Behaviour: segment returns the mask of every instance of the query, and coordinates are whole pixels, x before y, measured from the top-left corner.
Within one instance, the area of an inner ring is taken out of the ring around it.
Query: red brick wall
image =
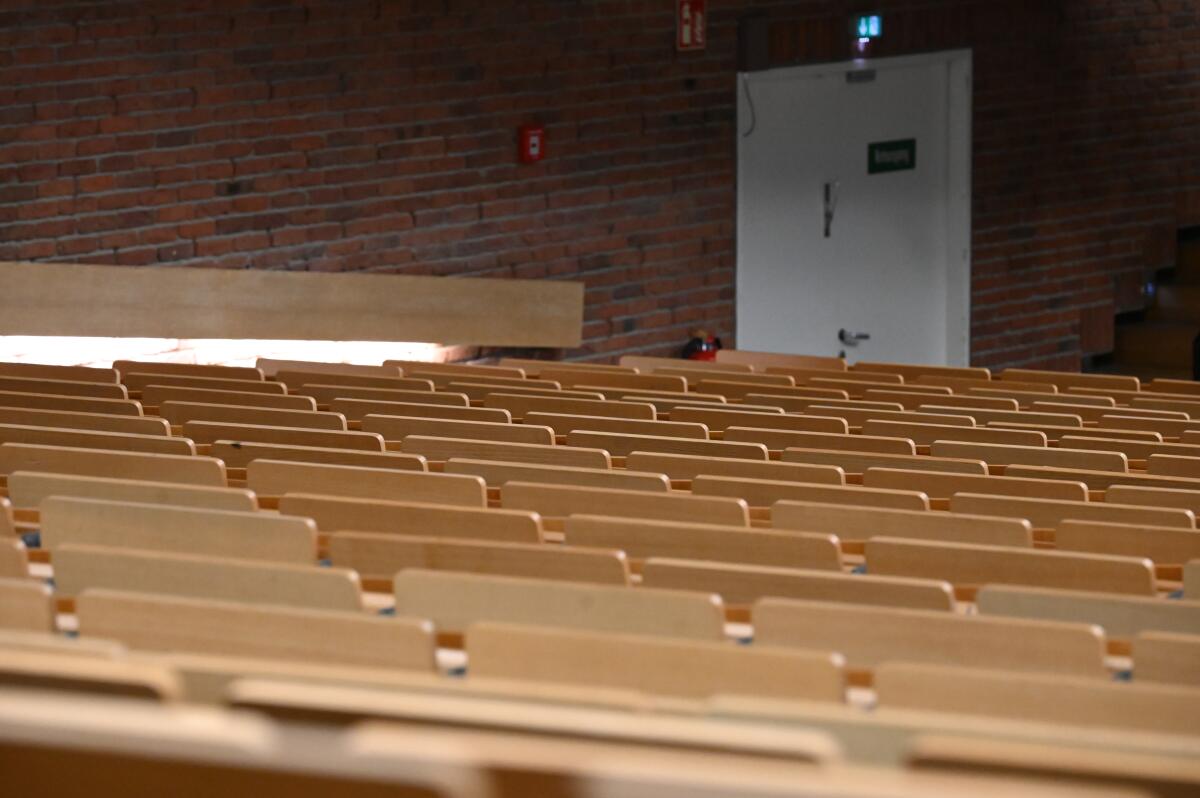
[[[627,351],[668,353],[699,324],[733,342],[735,41],[739,14],[762,8],[772,18],[772,60],[776,65],[844,58],[850,2],[764,2],[710,0],[709,51],[676,55],[671,0],[487,0],[211,0],[207,2],[10,0],[0,5],[0,258],[243,268],[282,268],[581,279],[588,283],[585,345],[569,356],[608,358]],[[1200,27],[1194,2],[953,0],[881,2],[866,4],[887,14],[883,53],[974,46],[976,50],[973,356],[980,365],[1037,364],[1077,368],[1080,355],[1106,348],[1109,310],[1134,306],[1144,271],[1171,261],[1175,226],[1200,223]],[[534,167],[515,163],[515,128],[536,120],[548,128],[547,161]]]

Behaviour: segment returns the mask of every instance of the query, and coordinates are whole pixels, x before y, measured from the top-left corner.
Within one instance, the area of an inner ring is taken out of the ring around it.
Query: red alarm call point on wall
[[[519,157],[522,163],[535,163],[540,161],[544,158],[545,150],[545,132],[543,127],[539,125],[524,125],[519,128]]]

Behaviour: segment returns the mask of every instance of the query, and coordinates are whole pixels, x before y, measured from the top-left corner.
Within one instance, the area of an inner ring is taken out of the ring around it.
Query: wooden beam
[[[425,342],[499,346],[574,347],[581,343],[583,283],[561,281],[489,279],[453,279],[423,276],[177,268],[125,268],[77,264],[0,262],[0,335],[30,335],[297,340]]]

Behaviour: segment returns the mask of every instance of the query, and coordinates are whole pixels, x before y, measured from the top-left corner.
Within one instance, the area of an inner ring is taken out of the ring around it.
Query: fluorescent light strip
[[[222,339],[120,338],[47,336],[0,336],[0,360],[58,365],[82,365],[109,368],[115,359],[240,366],[253,366],[259,357],[265,358],[376,365],[388,359],[425,361],[442,361],[443,346],[439,344],[402,342],[322,341]]]

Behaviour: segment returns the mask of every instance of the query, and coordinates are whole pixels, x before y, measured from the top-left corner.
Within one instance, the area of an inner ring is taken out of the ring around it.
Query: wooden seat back
[[[212,457],[218,458],[232,468],[248,468],[250,464],[260,459],[361,467],[409,472],[422,472],[426,470],[426,461],[422,456],[391,452],[268,443],[233,439],[215,441],[209,450]]]
[[[918,492],[864,488],[852,485],[817,484],[772,480],[761,480],[701,475],[692,480],[693,495],[726,496],[744,499],[751,507],[769,507],[782,500],[873,507],[884,507],[905,510],[924,511],[929,509],[928,497]]]
[[[281,427],[294,427],[343,431],[347,430],[346,419],[340,413],[276,409],[251,406],[227,405],[169,400],[159,406],[159,414],[174,426],[181,426],[190,421],[208,421]]]
[[[11,500],[17,507],[30,509],[39,507],[44,500],[52,496],[58,496],[151,504],[157,504],[204,509],[250,512],[257,510],[256,496],[251,492],[243,489],[199,486],[139,480],[19,471],[8,476],[8,489]]]
[[[360,421],[368,415],[434,418],[502,423],[511,423],[512,415],[506,410],[496,408],[468,407],[429,404],[417,402],[394,402],[359,399],[339,398],[330,402],[330,410],[341,414],[351,421]]]
[[[1053,448],[1020,446],[1001,444],[952,441],[936,441],[931,446],[930,452],[933,456],[981,459],[990,465],[1003,465],[1021,464],[1109,471],[1123,473],[1128,470],[1128,459],[1123,453],[1115,451],[1099,451],[1077,450],[1060,447]]]
[[[952,587],[943,581],[849,574],[772,564],[749,564],[663,557],[652,557],[644,561],[641,572],[643,586],[709,592],[719,594],[726,605],[747,607],[762,598],[771,597],[927,610],[951,611],[956,607]]]
[[[533,464],[596,468],[611,468],[611,459],[608,453],[601,449],[591,448],[499,442],[474,439],[433,437],[420,435],[409,435],[401,441],[400,451],[409,454],[418,454],[434,462],[444,462],[453,458],[492,460],[521,462]]]
[[[655,452],[634,452],[627,457],[626,468],[631,470],[666,474],[670,479],[687,480],[702,475],[725,476],[739,478],[789,481],[841,486],[845,481],[842,469],[835,466],[797,464],[772,461],[764,462],[736,459],[717,459],[691,455],[684,455]]]
[[[544,445],[554,445],[554,429],[529,423],[519,424],[385,416],[369,414],[362,421],[362,430],[380,435],[388,442],[398,442],[410,435],[457,438]]]
[[[662,493],[670,490],[670,480],[663,474],[625,470],[583,468],[559,466],[547,466],[499,461],[476,460],[467,458],[452,458],[445,463],[444,474],[468,474],[482,477],[489,487],[500,487],[511,481],[551,484],[559,484],[631,490],[641,490]]]
[[[1106,490],[1114,485],[1126,484],[1148,487],[1161,487],[1200,490],[1200,479],[1193,479],[1137,473],[1124,473],[1043,466],[1014,465],[1006,468],[1006,473],[1017,477],[1050,480],[1079,481],[1087,484],[1090,490]]]
[[[352,612],[364,609],[358,574],[347,568],[258,561],[77,544],[61,544],[54,552],[55,591],[62,596],[78,596],[87,590],[104,589],[169,596],[198,598],[249,604],[262,604]]]
[[[134,372],[121,375],[121,383],[131,392],[141,392],[149,385],[189,387],[203,389],[233,391],[243,393],[269,394],[282,396],[287,394],[287,388],[283,381],[277,382],[230,378],[210,377],[191,375],[180,375],[158,374],[146,372]]]
[[[1008,444],[1027,446],[1046,446],[1047,440],[1045,433],[1034,430],[1011,430],[986,427],[969,427],[901,422],[882,420],[869,420],[863,424],[862,434],[866,436],[879,436],[905,438],[920,446],[928,446],[935,442],[942,440]]]
[[[28,560],[25,544],[19,539],[9,537],[0,540],[0,579],[25,579],[29,577]]]
[[[198,444],[212,444],[221,440],[293,446],[346,449],[374,452],[384,451],[383,436],[370,432],[333,430],[202,421],[188,421],[183,426],[183,434]]]
[[[340,612],[100,590],[87,590],[76,599],[76,612],[81,637],[118,640],[134,650],[166,652],[190,652],[426,671],[434,667],[434,634],[426,620],[373,616],[358,612]]]
[[[1100,629],[1090,625],[1003,618],[965,616],[946,612],[876,607],[841,603],[765,598],[755,603],[753,610],[755,644],[787,646],[842,652],[852,671],[871,671],[889,662],[922,662],[1065,674],[1102,680],[1108,676],[1103,664],[1104,640]]]
[[[629,568],[621,551],[586,550],[573,546],[549,546],[538,543],[497,542],[473,539],[447,539],[441,537],[358,532],[336,532],[330,539],[330,558],[334,565],[356,571],[374,579],[392,580],[397,573],[409,569],[461,572],[599,584],[629,586]]]
[[[866,542],[866,558],[868,573],[925,578],[944,579],[959,587],[975,587],[991,584],[1011,584],[1150,596],[1155,594],[1155,575],[1153,565],[1148,559],[954,543],[935,542],[876,537]]]
[[[0,423],[79,430],[89,430],[144,435],[170,435],[170,426],[166,420],[161,418],[129,415],[110,415],[102,413],[92,413],[12,407],[0,407]]]
[[[656,413],[654,406],[643,402],[575,399],[532,396],[500,393],[493,393],[484,398],[484,407],[508,410],[514,419],[519,419],[531,412],[544,412],[581,415],[589,415],[633,419],[656,420]]]
[[[898,468],[881,468],[871,467],[863,474],[863,485],[869,487],[923,491],[933,498],[948,498],[957,493],[982,493],[1009,496],[1077,501],[1085,501],[1088,497],[1086,484],[1080,481],[1073,482],[1058,480],[970,474],[954,474]]]
[[[1118,504],[1145,506],[1158,508],[1175,507],[1189,510],[1195,515],[1200,516],[1200,491],[1168,488],[1147,487],[1132,485],[1112,485],[1106,490],[1105,501]]]
[[[17,362],[0,362],[0,375],[40,379],[55,379],[92,382],[118,383],[120,379],[116,369]]]
[[[1200,710],[1200,689],[1156,685],[1126,684],[1045,674],[1014,673],[902,663],[885,665],[876,675],[876,687],[881,706],[917,709],[999,718],[1019,719],[1075,726],[1108,728],[1188,735],[1195,735],[1195,713]]]
[[[607,515],[655,520],[686,521],[749,527],[748,507],[744,501],[732,498],[674,495],[561,485],[509,482],[501,490],[501,503],[504,508],[533,511],[549,517],[565,517],[573,515]]]
[[[26,578],[10,576],[0,577],[0,630],[38,632],[46,633],[56,631],[56,608],[52,592],[48,586],[43,583]],[[0,551],[11,542],[0,540]]]
[[[108,449],[122,451],[187,456],[195,455],[196,450],[192,440],[162,435],[147,435],[20,425],[0,424],[0,443],[16,443],[94,449]]]
[[[1135,678],[1138,683],[1158,683],[1184,685],[1200,689],[1200,633],[1189,634],[1149,631],[1138,633],[1133,644],[1133,653],[1135,665]]]
[[[301,493],[396,501],[418,501],[429,503],[482,508],[487,506],[486,484],[479,477],[328,464],[259,459],[250,462],[247,468],[247,486],[259,496],[279,497],[289,493]]]
[[[54,379],[7,376],[0,375],[0,391],[19,393],[30,393],[126,400],[129,396],[125,386],[109,382],[89,382]]]
[[[112,367],[121,374],[132,373],[148,373],[205,376],[231,379],[264,380],[263,371],[256,367],[242,367],[149,361],[115,360]]]
[[[486,621],[676,638],[724,641],[724,607],[714,594],[561,582],[547,580],[414,570],[399,572],[395,580],[396,611],[399,615],[431,619],[439,631],[464,631],[473,624]]]
[[[781,450],[792,448],[829,450],[834,449],[863,452],[912,456],[916,454],[916,447],[910,439],[902,438],[810,432],[742,427],[731,427],[726,430],[723,440],[759,443],[771,450]]]
[[[862,541],[879,536],[898,538],[979,544],[1030,549],[1034,543],[1031,525],[1022,519],[983,513],[937,513],[837,504],[789,501],[776,502],[772,508],[772,528],[835,533],[842,539]]]
[[[1011,585],[992,584],[981,587],[976,598],[977,607],[980,614],[1094,624],[1102,627],[1110,639],[1128,641],[1144,631],[1192,633],[1200,622],[1200,600],[1171,600],[1146,596],[1110,595],[1094,592]]]
[[[0,391],[0,406],[7,407],[42,410],[128,416],[142,416],[142,404],[134,400],[108,399],[102,398],[14,392],[10,391]]]
[[[437,392],[420,388],[409,390],[399,390],[330,384],[309,384],[293,389],[297,394],[313,398],[319,405],[328,405],[337,399],[358,399],[389,402],[414,402],[459,407],[470,407],[470,398],[463,392]]]
[[[310,397],[302,395],[222,390],[196,387],[149,384],[141,391],[141,400],[145,406],[160,406],[165,402],[172,401],[230,405],[304,411],[317,411],[316,402]]]
[[[96,658],[64,656],[44,652],[22,651],[6,651],[0,659],[0,687],[27,690],[49,690],[58,694],[69,693],[90,694],[166,702],[178,700],[183,692],[179,679],[168,667],[144,662],[120,662]]]
[[[694,522],[661,521],[593,515],[574,515],[567,519],[565,526],[566,544],[581,547],[623,550],[630,558],[639,562],[655,556],[688,560],[765,565],[839,572],[843,569],[837,538],[832,534],[788,534],[772,531]]]
[[[907,469],[933,473],[982,476],[988,473],[986,465],[981,459],[939,458],[919,456],[893,455],[830,449],[808,449],[788,448],[782,452],[783,461],[816,465],[835,465],[850,473],[862,474],[872,469]]]
[[[764,444],[687,439],[683,438],[577,430],[566,434],[566,446],[605,450],[614,457],[626,457],[634,451],[648,451],[690,455],[711,458],[723,458],[765,461],[769,459],[768,449]]]
[[[318,528],[326,532],[341,531],[358,531],[534,543],[542,541],[541,520],[536,513],[434,504],[360,499],[309,494],[286,494],[279,502],[280,513],[314,520]]]
[[[705,409],[694,407],[678,407],[671,411],[671,420],[704,424],[711,430],[726,430],[732,426],[799,431],[835,433],[845,434],[849,431],[847,425],[835,419],[812,415],[768,414],[731,409]]]
[[[472,676],[633,689],[646,693],[701,699],[719,693],[736,693],[778,698],[842,702],[844,690],[841,657],[831,652],[801,652],[763,647],[741,647],[728,643],[686,640],[657,640],[641,636],[487,623],[480,623],[467,629],[466,644]]]
[[[601,416],[585,416],[538,412],[531,412],[526,415],[522,422],[528,425],[539,425],[551,428],[556,435],[564,435],[577,430],[669,437],[702,440],[708,440],[708,428],[702,423],[685,423],[677,421],[653,421],[613,418]]]
[[[950,499],[950,509],[955,512],[1007,516],[1027,519],[1036,528],[1053,529],[1068,521],[1085,521],[1142,524],[1194,529],[1194,515],[1185,509],[1147,507],[1100,502],[1064,501],[967,493],[957,493]]]
[[[30,444],[0,443],[0,476],[23,471],[136,479],[219,487],[226,487],[225,465],[221,460],[210,457],[181,456]]]
[[[42,545],[53,553],[61,545],[74,543],[174,553],[234,558],[276,563],[312,564],[316,555],[316,526],[311,520],[257,512],[236,512],[56,496],[41,502],[41,527]]]

